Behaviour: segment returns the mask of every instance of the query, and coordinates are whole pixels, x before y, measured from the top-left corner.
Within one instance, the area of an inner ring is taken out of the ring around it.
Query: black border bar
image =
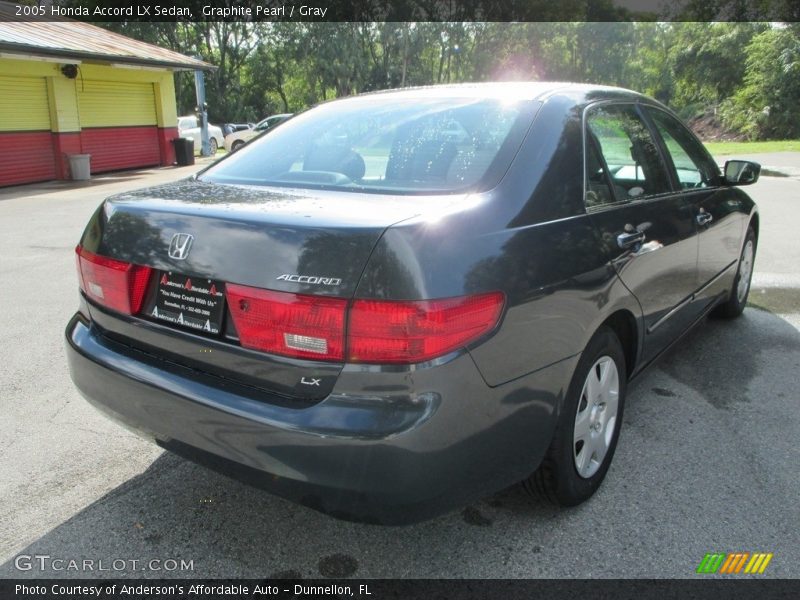
[[[251,21],[256,22],[370,22],[383,21],[406,22],[467,22],[646,21],[755,21],[800,22],[800,3],[795,0],[762,0],[746,2],[741,0],[676,0],[669,2],[654,0],[332,0],[123,0],[112,2],[105,0],[53,0],[50,4],[40,1],[38,6],[12,10],[12,14],[0,9],[0,21],[39,20],[49,21],[70,18],[87,22]]]
[[[118,579],[85,580],[76,579],[0,580],[0,596],[3,600],[18,599],[57,600],[91,598],[106,600],[158,599],[162,600],[209,599],[269,599],[278,600],[324,598],[351,598],[359,600],[441,600],[453,598],[472,600],[514,600],[583,598],[617,600],[702,600],[739,599],[780,600],[800,597],[800,580],[732,578],[702,578],[678,580],[629,580],[609,579],[587,580],[427,580],[370,579],[354,580],[201,580],[176,579],[152,580]]]

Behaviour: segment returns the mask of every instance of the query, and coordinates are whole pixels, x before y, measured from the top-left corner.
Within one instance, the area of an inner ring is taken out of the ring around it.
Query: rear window
[[[493,187],[503,175],[518,149],[538,106],[537,102],[478,98],[403,98],[374,96],[324,104],[297,116],[201,174],[201,181],[250,185],[275,185],[392,193],[452,192]]]

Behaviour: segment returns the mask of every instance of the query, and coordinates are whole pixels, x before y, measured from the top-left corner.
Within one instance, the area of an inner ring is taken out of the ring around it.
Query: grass
[[[800,152],[800,140],[783,140],[779,141],[736,142],[707,142],[703,145],[715,156],[720,155],[729,155],[763,153],[784,152]]]

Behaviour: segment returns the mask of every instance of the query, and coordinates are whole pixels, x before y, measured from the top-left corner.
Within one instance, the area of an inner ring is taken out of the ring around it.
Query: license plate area
[[[224,318],[224,283],[209,279],[193,277],[174,272],[162,271],[157,274],[157,283],[154,303],[148,314],[153,319],[196,332],[216,336],[220,335]]]

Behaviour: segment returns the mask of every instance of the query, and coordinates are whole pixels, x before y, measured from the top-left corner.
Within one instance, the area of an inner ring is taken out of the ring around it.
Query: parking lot
[[[73,249],[89,216],[107,194],[187,176],[193,168],[124,173],[97,178],[85,185],[60,182],[0,190],[0,313],[3,325],[0,352],[0,577],[84,576],[313,577],[691,577],[706,552],[774,552],[766,577],[800,577],[800,547],[797,543],[800,449],[800,406],[797,382],[800,369],[800,177],[764,177],[749,191],[761,207],[761,233],[750,307],[736,322],[708,320],[635,382],[629,393],[622,432],[614,462],[600,492],[584,506],[562,511],[532,502],[516,487],[437,519],[410,527],[391,528],[342,522],[269,495],[161,451],[101,416],[80,397],[70,381],[63,351],[63,329],[78,303]],[[69,560],[124,561],[124,568],[105,571],[18,570],[18,555],[42,555]],[[191,561],[191,570],[141,570],[150,559]],[[800,155],[788,159],[800,167]]]

